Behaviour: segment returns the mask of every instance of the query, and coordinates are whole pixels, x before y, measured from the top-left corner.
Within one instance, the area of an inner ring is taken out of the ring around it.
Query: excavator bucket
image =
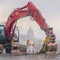
[[[48,39],[46,39],[40,52],[41,53],[51,52],[55,51],[56,53],[57,49],[57,44],[55,40],[51,39],[48,41]]]

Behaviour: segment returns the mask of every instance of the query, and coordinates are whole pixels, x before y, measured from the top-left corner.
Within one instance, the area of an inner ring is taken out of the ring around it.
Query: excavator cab
[[[6,52],[6,53],[10,53],[11,51],[11,47],[10,40],[6,38],[5,31],[5,26],[4,25],[0,25],[0,53],[4,52],[3,51],[4,48]],[[2,50],[2,48],[3,48],[3,49]]]
[[[4,44],[5,43],[4,39],[5,41],[5,30],[4,25],[0,25],[0,44]]]
[[[3,46],[5,43],[5,30],[4,25],[0,25],[0,54],[2,54],[3,50]]]

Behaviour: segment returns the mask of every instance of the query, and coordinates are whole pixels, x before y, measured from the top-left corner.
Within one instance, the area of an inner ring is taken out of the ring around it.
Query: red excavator
[[[32,2],[27,2],[29,3],[25,6],[20,8],[16,8],[9,16],[5,25],[0,25],[0,44],[3,44],[7,53],[8,53],[8,50],[10,53],[11,49],[11,42],[13,39],[15,31],[16,25],[13,30],[12,29],[14,25],[17,21],[19,19],[27,16],[31,16],[37,23],[40,27],[45,33],[47,36],[48,37],[50,37],[52,39],[56,39],[55,34],[53,32],[53,28],[49,27],[46,22],[44,18],[41,13]],[[12,31],[12,35],[11,32],[11,30]]]

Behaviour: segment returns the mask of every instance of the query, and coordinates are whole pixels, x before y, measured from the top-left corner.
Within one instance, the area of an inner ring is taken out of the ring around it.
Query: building
[[[31,27],[30,27],[27,33],[27,35],[20,34],[20,38],[19,39],[20,43],[23,43],[27,41],[25,40],[29,40],[34,41],[35,38],[34,33]]]

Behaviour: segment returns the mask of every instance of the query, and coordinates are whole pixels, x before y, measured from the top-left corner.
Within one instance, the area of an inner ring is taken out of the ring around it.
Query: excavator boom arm
[[[8,18],[8,19],[5,26],[6,36],[8,37],[14,24],[18,19],[26,16],[30,16],[38,23],[41,28],[46,34],[48,36],[51,38],[54,38],[55,40],[55,36],[52,30],[52,28],[48,27],[46,22],[45,21],[45,20],[41,13],[40,12],[35,6],[32,2],[27,2],[29,3],[25,6],[21,8],[18,8],[13,11]]]

